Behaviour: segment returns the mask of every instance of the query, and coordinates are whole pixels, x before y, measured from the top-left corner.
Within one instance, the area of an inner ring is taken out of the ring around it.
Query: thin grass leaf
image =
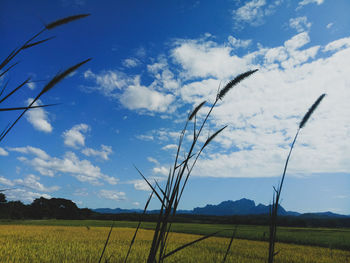
[[[152,198],[154,192],[152,190],[152,192],[149,197],[146,203],[144,208],[143,213],[141,216],[136,229],[133,237],[129,246],[129,247],[126,257],[124,261],[124,263],[126,263],[130,253],[132,247],[134,243],[139,229],[141,225],[142,220],[142,216],[144,216],[147,210],[149,204]]]
[[[326,95],[327,94],[322,94],[314,103],[309,109],[307,113],[304,116],[302,120],[299,125],[299,127],[300,129],[304,127],[308,120],[311,116],[313,112],[314,112],[321,102]]]
[[[12,95],[22,87],[29,82],[30,78],[27,78],[26,80],[13,90],[2,99],[0,100],[0,104],[1,103],[11,96]]]
[[[54,106],[59,105],[57,102],[56,104],[52,104],[42,105],[27,107],[21,107],[5,108],[0,108],[0,112],[3,111],[9,111],[20,110],[24,110],[28,108],[29,109],[41,108],[46,107]]]
[[[160,190],[167,201],[168,203],[169,201],[169,200],[166,194],[166,193],[160,186],[156,180],[154,180],[156,184],[156,185]]]
[[[248,77],[258,71],[258,69],[254,69],[256,70],[251,70],[241,74],[236,77],[228,83],[225,86],[219,93],[218,95],[218,99],[222,100],[223,98],[231,88],[232,88],[244,79]]]
[[[207,102],[205,101],[204,101],[197,106],[196,107],[192,112],[189,117],[188,119],[190,120],[194,119],[193,118],[204,104]]]
[[[158,193],[155,189],[149,182],[137,167],[134,165],[135,168],[142,177],[146,182],[152,190],[153,192],[154,190],[154,192],[160,201],[164,206],[164,203],[162,199]]]
[[[232,235],[230,241],[230,242],[226,251],[225,255],[223,259],[223,263],[225,263],[227,258],[227,256],[230,250],[234,237],[236,236],[237,227],[237,225],[232,233]]]
[[[203,150],[218,134],[221,133],[227,126],[227,125],[217,131],[208,138],[204,144],[202,148]]]
[[[112,230],[114,226],[114,221],[112,224],[106,240],[104,247],[99,260],[98,262],[100,263],[102,259],[104,254],[109,241]]]
[[[219,233],[219,232],[223,232],[221,231],[223,230],[219,231],[209,234],[198,239],[181,246],[175,249],[162,257],[162,261],[163,260],[168,257],[181,250],[196,243],[206,239],[215,235]]]
[[[17,62],[13,64],[7,68],[7,69],[0,73],[0,78],[4,75],[15,66],[20,62]]]
[[[31,48],[31,47],[41,44],[50,40],[56,37],[54,35],[53,37],[47,38],[43,40],[38,41],[33,43],[24,45],[22,48],[23,49]]]
[[[42,90],[39,94],[36,99],[37,99],[42,95],[47,92],[62,80],[70,74],[76,70],[83,65],[91,60],[91,58],[89,58],[67,69],[63,72],[59,74],[58,74],[53,78],[51,80]]]
[[[62,25],[65,24],[69,23],[76,20],[84,18],[88,16],[90,16],[90,14],[78,14],[80,15],[75,15],[66,17],[55,21],[50,23],[45,26],[46,29],[50,30],[57,27]]]
[[[7,86],[9,82],[9,79],[5,84],[1,90],[0,94],[0,98],[1,97]]]

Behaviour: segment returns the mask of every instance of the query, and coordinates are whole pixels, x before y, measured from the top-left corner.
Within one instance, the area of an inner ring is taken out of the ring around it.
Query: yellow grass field
[[[97,262],[103,248],[109,228],[103,227],[90,227],[44,226],[0,225],[0,262],[92,262]],[[350,263],[350,252],[325,248],[285,244],[277,244],[277,251],[281,251],[276,257],[275,262],[286,263],[292,262],[313,263]],[[187,248],[169,257],[166,262],[221,262],[230,239],[224,238],[211,238]],[[261,263],[266,262],[268,244],[264,242],[241,240],[234,240],[227,262],[250,263]],[[109,262],[123,262],[134,230],[130,228],[114,228],[105,254]],[[145,262],[152,236],[152,230],[140,230],[133,248],[128,262]],[[198,235],[172,233],[170,242],[169,251],[185,243],[197,239]]]

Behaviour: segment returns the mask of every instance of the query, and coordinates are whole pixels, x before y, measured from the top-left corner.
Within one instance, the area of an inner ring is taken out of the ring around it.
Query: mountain
[[[227,215],[252,215],[265,214],[269,214],[270,209],[270,205],[266,206],[262,204],[256,206],[254,201],[249,199],[244,198],[236,201],[230,201],[232,200],[222,202],[217,205],[207,205],[201,208],[199,207],[193,209],[193,214],[210,215],[226,216]],[[283,207],[279,205],[278,214],[281,215],[294,215],[299,213],[293,212],[287,212]]]
[[[271,205],[267,205],[260,204],[256,205],[254,201],[246,198],[242,198],[242,199],[234,201],[230,200],[221,202],[220,204],[216,205],[207,204],[206,206],[202,207],[197,207],[192,210],[178,210],[176,214],[210,215],[219,216],[242,215],[254,215],[269,214],[270,209]],[[279,204],[278,214],[282,216],[298,216],[308,218],[349,218],[350,216],[343,215],[337,214],[331,212],[311,213],[300,214],[300,213],[291,211],[287,211]],[[110,214],[133,213],[141,213],[144,211],[140,209],[123,209],[117,208],[113,209],[107,208],[99,208],[92,210],[99,213]],[[150,210],[146,212],[149,214],[154,214],[159,213],[159,210]]]

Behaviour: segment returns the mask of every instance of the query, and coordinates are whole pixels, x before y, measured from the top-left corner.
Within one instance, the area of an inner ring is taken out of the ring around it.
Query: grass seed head
[[[49,30],[53,29],[64,24],[66,24],[79,19],[84,18],[90,15],[91,14],[78,14],[80,15],[76,15],[70,16],[57,20],[46,25],[45,28]]]
[[[303,128],[312,114],[316,109],[320,103],[326,95],[327,94],[322,94],[314,103],[310,108],[306,114],[304,116],[302,120],[299,125],[299,129]]]

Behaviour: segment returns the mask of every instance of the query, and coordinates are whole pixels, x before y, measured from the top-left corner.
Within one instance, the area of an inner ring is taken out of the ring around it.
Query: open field
[[[0,225],[0,262],[97,262],[105,241],[109,228],[105,227],[49,226],[19,225]],[[334,249],[278,243],[277,250],[281,252],[276,256],[275,261],[287,263],[295,262],[342,263],[350,262],[350,252]],[[220,262],[230,239],[226,238],[214,237],[185,249],[180,252],[169,257],[167,262]],[[266,261],[268,243],[259,241],[234,240],[227,262],[244,262],[261,263]],[[105,255],[113,262],[122,262],[135,229],[125,228],[115,228],[112,233],[110,241]],[[137,240],[131,252],[130,262],[144,262],[151,242],[153,231],[149,230],[140,230]],[[197,235],[173,233],[169,245],[169,251],[185,243],[197,239]]]
[[[279,242],[303,245],[309,245],[337,249],[350,250],[350,229],[342,228],[330,229],[332,228],[306,228],[284,227],[278,227],[277,238]],[[108,227],[111,225],[111,221],[89,220],[20,220],[16,221],[0,221],[0,225],[4,225],[8,224],[15,225],[70,226]],[[215,232],[219,230],[234,229],[235,226],[230,225],[182,223],[174,223],[172,229],[173,232],[193,234],[203,234],[203,235]],[[268,226],[239,225],[237,231],[237,238],[242,239],[255,240],[260,241],[267,240],[268,236]],[[115,226],[119,228],[123,227],[131,228],[136,227],[137,222],[121,221],[116,221]],[[142,228],[147,229],[153,229],[155,224],[151,222],[142,222]],[[223,231],[216,235],[218,236],[225,237],[230,237],[232,231]]]

